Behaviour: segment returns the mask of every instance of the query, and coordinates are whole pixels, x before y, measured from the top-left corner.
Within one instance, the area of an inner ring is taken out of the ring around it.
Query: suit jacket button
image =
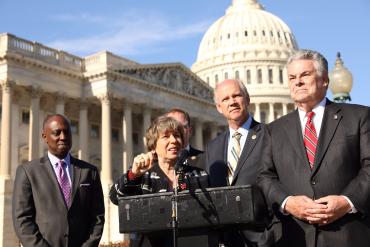
[[[316,184],[316,181],[312,180],[314,181],[311,181],[311,184],[314,185]]]

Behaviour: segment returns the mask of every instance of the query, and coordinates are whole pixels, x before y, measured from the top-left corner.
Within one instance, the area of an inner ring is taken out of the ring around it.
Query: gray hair
[[[242,92],[246,98],[249,98],[249,94],[246,87],[242,81],[241,80],[231,79],[227,79],[220,83],[215,86],[214,93],[214,100],[215,104],[218,104],[217,99],[216,92],[218,88],[218,86],[224,82],[225,81],[233,81],[237,82]]]
[[[325,76],[326,78],[328,75],[328,63],[325,57],[321,54],[319,52],[307,49],[303,49],[299,50],[288,58],[287,65],[288,65],[294,61],[299,60],[310,60],[314,61],[314,65],[319,76],[321,77]]]

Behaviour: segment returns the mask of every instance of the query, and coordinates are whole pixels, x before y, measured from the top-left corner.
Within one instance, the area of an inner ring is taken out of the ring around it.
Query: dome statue
[[[264,122],[269,122],[285,114],[290,110],[294,109],[290,96],[286,72],[286,62],[288,57],[297,50],[298,46],[293,34],[288,26],[278,17],[264,10],[263,6],[256,0],[232,0],[231,6],[227,8],[225,15],[213,23],[204,35],[200,44],[196,61],[191,70],[199,76],[212,87],[225,79],[240,79],[246,85],[251,97],[251,105],[250,109],[256,120]]]

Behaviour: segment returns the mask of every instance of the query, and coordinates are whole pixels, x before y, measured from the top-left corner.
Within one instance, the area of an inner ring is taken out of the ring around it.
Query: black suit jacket
[[[104,221],[104,205],[102,189],[98,171],[96,167],[78,159],[71,157],[72,175],[72,203],[70,208],[68,209],[65,203],[55,174],[51,164],[47,156],[34,161],[18,166],[14,184],[12,213],[14,226],[17,235],[24,247],[44,247],[48,246],[57,247],[77,247],[98,246],[103,231]]]
[[[276,213],[283,223],[283,231],[282,246],[356,246],[370,246],[370,223],[368,215],[370,208],[370,108],[356,105],[332,103],[328,100],[324,113],[313,170],[310,169],[303,142],[303,136],[298,111],[294,111],[270,124],[269,128],[271,137],[269,143],[269,155],[264,157],[264,166],[258,182],[271,206],[275,208]],[[352,201],[355,207],[360,212],[353,214],[347,214],[340,219],[326,226],[319,227],[297,219],[289,215],[284,215],[279,212],[279,208],[285,198],[290,195],[303,195],[317,199],[329,195],[345,195]]]
[[[234,177],[230,185],[254,185],[256,182],[257,176],[261,168],[261,157],[264,153],[266,134],[266,126],[253,120],[244,146],[239,159],[234,175]],[[209,174],[210,182],[211,187],[220,187],[229,186],[227,168],[227,155],[229,135],[229,131],[228,131],[221,134],[209,143],[207,145],[204,154],[199,161],[205,164],[206,170]],[[236,233],[232,232],[225,234],[225,242],[227,246],[237,247],[238,246],[254,246],[258,243],[261,246],[270,246],[274,241],[275,236],[274,236],[272,231],[268,232],[264,232],[264,229],[257,229],[254,231],[245,231]],[[257,195],[255,196],[260,198],[257,203],[261,208],[265,208],[265,202],[261,196]]]

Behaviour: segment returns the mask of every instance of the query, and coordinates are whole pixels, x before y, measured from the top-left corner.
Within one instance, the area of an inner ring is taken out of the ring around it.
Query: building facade
[[[18,242],[14,234],[11,217],[11,200],[13,181],[18,164],[40,157],[48,150],[41,139],[42,122],[47,114],[54,113],[65,114],[71,121],[73,139],[72,154],[99,167],[105,196],[106,222],[102,243],[121,241],[123,237],[118,231],[118,211],[116,206],[109,202],[108,195],[109,189],[115,179],[123,173],[131,165],[134,155],[145,151],[143,135],[146,129],[154,118],[175,107],[188,111],[192,118],[193,132],[192,144],[201,149],[206,141],[216,136],[219,128],[226,124],[215,109],[213,102],[213,89],[182,64],[156,64],[144,65],[131,61],[108,52],[102,52],[83,58],[8,34],[0,34],[0,43],[1,120],[0,207],[0,230],[2,234],[0,246],[17,246]]]
[[[214,88],[217,83],[229,78],[240,79],[246,86],[249,92],[251,100],[250,110],[256,120],[266,123],[270,122],[294,109],[290,96],[286,71],[286,59],[298,48],[293,34],[287,25],[278,17],[266,11],[257,0],[232,0],[231,6],[227,9],[225,14],[212,24],[203,37],[199,47],[197,59],[192,67],[192,71]]]

